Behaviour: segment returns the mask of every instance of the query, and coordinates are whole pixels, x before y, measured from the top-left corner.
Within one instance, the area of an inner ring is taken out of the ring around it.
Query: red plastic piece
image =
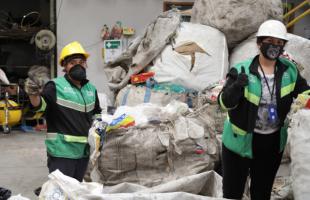
[[[305,106],[306,108],[310,109],[310,100],[309,98]]]
[[[146,82],[146,80],[154,76],[156,74],[153,72],[145,72],[147,73],[143,73],[134,75],[131,76],[131,83],[133,84],[142,83]]]

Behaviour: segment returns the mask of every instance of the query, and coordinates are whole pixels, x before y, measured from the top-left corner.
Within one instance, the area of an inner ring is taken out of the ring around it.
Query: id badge
[[[268,108],[268,119],[270,123],[274,123],[276,122],[278,118],[277,114],[276,107],[274,104],[270,104]]]

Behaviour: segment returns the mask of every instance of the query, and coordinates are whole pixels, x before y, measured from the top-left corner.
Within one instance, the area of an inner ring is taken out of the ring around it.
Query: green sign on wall
[[[108,49],[116,49],[120,47],[121,45],[121,41],[119,40],[106,40],[105,43],[105,48]]]
[[[118,57],[122,52],[122,40],[105,40],[104,43],[103,54],[104,62],[107,63],[112,61]]]

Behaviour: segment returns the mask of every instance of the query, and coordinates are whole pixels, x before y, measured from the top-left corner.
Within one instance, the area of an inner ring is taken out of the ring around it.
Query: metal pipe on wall
[[[55,14],[56,0],[50,0],[50,28],[55,34],[56,32],[56,23]],[[57,50],[56,46],[51,54],[50,65],[50,70],[51,78],[54,78],[56,73],[55,69],[57,69],[57,64],[55,65],[55,58],[57,57],[55,57]],[[56,40],[56,45],[57,43],[57,38]],[[55,36],[57,37],[56,34]]]

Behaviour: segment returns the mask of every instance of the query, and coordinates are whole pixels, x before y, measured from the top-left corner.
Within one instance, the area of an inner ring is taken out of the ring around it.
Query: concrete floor
[[[46,152],[44,144],[45,134],[44,132],[37,132],[27,133],[19,131],[13,131],[7,135],[0,132],[0,186],[11,190],[13,195],[19,194],[32,200],[34,199],[38,199],[33,192],[34,189],[43,185],[43,183],[47,181],[48,170],[46,166]]]
[[[0,186],[11,190],[13,195],[19,194],[32,200],[39,199],[34,195],[33,190],[43,185],[48,179],[48,170],[46,166],[46,152],[44,142],[45,136],[45,132],[37,132],[27,133],[19,131],[12,131],[9,135],[4,134],[0,131],[0,178]],[[278,172],[278,176],[290,174],[289,164],[281,165],[281,166]]]

